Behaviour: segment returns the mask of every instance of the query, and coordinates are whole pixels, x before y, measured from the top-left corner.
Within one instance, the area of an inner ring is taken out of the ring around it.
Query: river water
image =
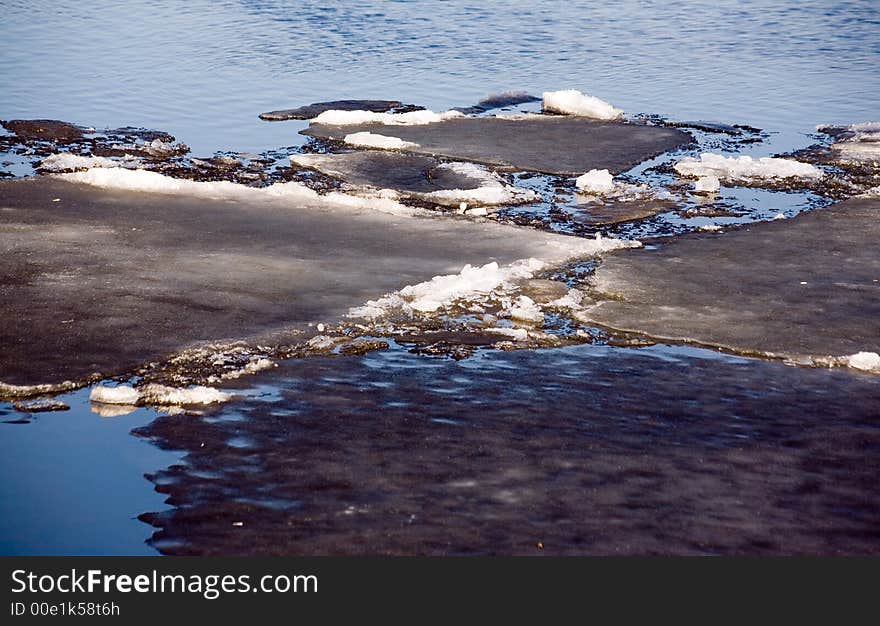
[[[510,354],[487,351],[462,361],[423,356],[396,345],[378,356],[289,361],[273,374],[241,380],[247,397],[201,417],[159,416],[152,409],[104,419],[91,413],[83,391],[63,396],[71,411],[31,416],[0,405],[3,484],[0,547],[4,553],[239,553],[276,550],[294,553],[532,553],[538,542],[557,553],[877,552],[880,381],[869,375],[800,369],[693,348],[585,346]],[[817,124],[880,119],[880,4],[873,2],[632,2],[610,3],[544,2],[152,2],[119,2],[4,2],[0,26],[0,118],[58,118],[99,128],[131,125],[168,130],[200,155],[222,150],[258,151],[302,144],[300,122],[266,123],[256,118],[263,111],[340,98],[394,98],[439,110],[471,104],[493,91],[581,89],[628,112],[753,125],[771,134],[751,151],[760,155],[806,147]]]

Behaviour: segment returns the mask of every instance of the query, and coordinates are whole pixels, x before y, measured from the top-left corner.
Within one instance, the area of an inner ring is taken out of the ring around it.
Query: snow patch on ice
[[[543,323],[544,315],[541,309],[530,297],[522,295],[518,297],[507,310],[510,318],[516,321],[537,324]]]
[[[527,341],[529,337],[528,331],[523,328],[492,327],[491,327],[486,329],[487,332],[507,336],[511,338],[515,341],[521,341],[519,342]]]
[[[190,388],[176,388],[155,384],[148,384],[141,388],[136,388],[126,385],[121,385],[116,387],[96,386],[90,391],[90,401],[98,403],[122,405],[182,405],[209,404],[229,401],[233,395],[210,387],[198,386]]]
[[[375,123],[386,125],[422,125],[440,122],[465,116],[459,111],[451,110],[439,113],[428,110],[420,110],[403,113],[379,113],[361,110],[348,111],[334,110],[325,111],[312,119],[310,123],[342,126]]]
[[[397,202],[395,194],[389,190],[383,190],[368,196],[353,196],[338,192],[320,194],[301,183],[294,181],[257,188],[226,181],[195,181],[175,178],[147,170],[138,170],[93,168],[85,171],[55,175],[64,180],[96,186],[102,188],[141,192],[191,195],[216,199],[248,199],[255,198],[276,199],[297,204],[303,208],[314,207],[344,207],[354,209],[370,209],[402,216],[410,216],[422,212]]]
[[[713,175],[700,177],[694,184],[694,193],[717,193],[720,189],[720,181],[718,177]]]
[[[547,112],[586,117],[602,120],[614,120],[622,117],[623,111],[614,107],[609,103],[596,97],[584,94],[576,89],[549,92],[544,92],[542,100],[542,110]]]
[[[641,246],[640,242],[601,237],[598,233],[594,239],[571,238],[571,243],[560,245],[551,259],[543,260],[532,258],[520,260],[505,266],[493,262],[477,267],[468,264],[457,274],[436,276],[430,280],[414,285],[409,285],[398,291],[349,310],[348,317],[374,320],[397,310],[409,315],[416,313],[431,313],[453,305],[457,302],[469,300],[499,292],[515,292],[515,281],[534,278],[534,274],[549,265],[563,262],[573,257],[597,255],[609,251],[624,248]]]
[[[783,179],[792,177],[810,179],[818,179],[824,175],[822,171],[810,164],[789,159],[766,157],[755,159],[749,156],[729,157],[711,153],[701,153],[699,160],[688,156],[675,164],[674,168],[680,175],[688,177],[704,177],[713,176],[721,180],[739,181]]]
[[[406,141],[399,138],[368,132],[351,133],[344,137],[344,142],[351,145],[359,147],[389,150],[398,150],[418,148],[420,144]]]
[[[553,308],[575,310],[581,308],[584,297],[583,292],[575,288],[571,288],[566,295],[550,302],[546,306],[549,308]]]
[[[869,372],[880,373],[880,354],[873,352],[866,352],[864,351],[845,357],[846,363],[849,367],[860,370]]]
[[[134,164],[139,161],[130,155],[125,155],[122,160],[103,157],[85,156],[65,152],[50,155],[41,161],[39,169],[55,172],[93,168],[116,168]]]

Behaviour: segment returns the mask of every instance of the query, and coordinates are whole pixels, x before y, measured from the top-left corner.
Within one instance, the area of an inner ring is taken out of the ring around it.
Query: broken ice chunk
[[[596,97],[584,94],[576,89],[551,92],[543,92],[542,109],[546,112],[585,117],[602,120],[614,120],[622,117],[623,111],[614,107],[609,103]]]
[[[694,184],[694,193],[714,193],[720,190],[720,182],[717,176],[711,175],[707,175],[699,178]]]
[[[581,190],[589,193],[600,194],[614,191],[615,187],[613,177],[607,169],[593,169],[577,178],[575,182],[576,187]]]

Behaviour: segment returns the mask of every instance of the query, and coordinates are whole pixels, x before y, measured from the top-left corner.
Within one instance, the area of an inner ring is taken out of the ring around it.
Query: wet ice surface
[[[592,322],[622,330],[641,332],[657,337],[703,343],[741,352],[766,354],[811,363],[808,357],[843,356],[863,351],[880,352],[880,260],[875,243],[880,232],[880,200],[856,198],[789,219],[743,227],[721,234],[688,235],[653,249],[618,254],[604,262],[591,280],[595,289],[609,299],[589,308],[582,316]]]
[[[175,507],[167,512],[142,516],[157,527],[152,545],[169,554],[534,554],[540,541],[546,554],[876,553],[878,547],[880,443],[876,409],[880,404],[880,378],[837,370],[810,370],[685,348],[656,347],[636,350],[596,346],[517,352],[485,352],[464,361],[425,358],[393,346],[390,350],[355,358],[318,358],[289,361],[259,380],[263,394],[200,417],[161,417],[141,431],[161,445],[189,450],[185,463],[160,472],[152,479]]]

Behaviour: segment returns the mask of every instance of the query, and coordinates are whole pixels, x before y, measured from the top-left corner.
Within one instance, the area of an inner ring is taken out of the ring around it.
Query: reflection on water
[[[177,465],[153,477],[158,490],[169,494],[176,509],[142,518],[160,527],[153,545],[164,552],[190,554],[267,553],[315,554],[336,553],[448,554],[535,553],[539,541],[547,553],[876,553],[880,535],[880,422],[880,378],[841,371],[801,369],[685,348],[658,347],[636,350],[581,346],[554,350],[485,353],[460,362],[415,356],[398,348],[360,358],[317,358],[290,361],[261,381],[278,387],[280,395],[271,401],[256,399],[222,408],[211,419],[162,417],[143,430],[159,444],[188,449],[187,465]],[[247,419],[221,420],[227,412]]]
[[[178,462],[180,454],[163,451],[130,434],[131,429],[149,422],[155,415],[151,410],[133,407],[112,407],[88,404],[89,391],[85,389],[58,397],[71,407],[69,411],[54,413],[23,413],[14,411],[8,403],[0,403],[0,548],[0,555],[118,555],[155,554],[155,550],[144,544],[144,526],[135,518],[143,509],[164,507],[164,498],[150,489],[143,477],[145,473]]]
[[[398,98],[440,108],[471,104],[490,92],[519,88],[533,92],[573,87],[601,96],[629,112],[656,112],[678,117],[748,123],[779,132],[777,147],[792,148],[818,123],[857,121],[878,116],[880,98],[880,6],[876,2],[756,1],[732,5],[712,1],[595,3],[549,2],[431,2],[427,0],[382,3],[197,0],[185,3],[107,0],[84,10],[82,3],[66,0],[50,3],[6,2],[0,26],[0,117],[52,117],[111,127],[133,124],[164,129],[187,139],[198,154],[219,149],[259,150],[298,143],[297,124],[258,123],[258,112],[322,100],[352,97]]]

